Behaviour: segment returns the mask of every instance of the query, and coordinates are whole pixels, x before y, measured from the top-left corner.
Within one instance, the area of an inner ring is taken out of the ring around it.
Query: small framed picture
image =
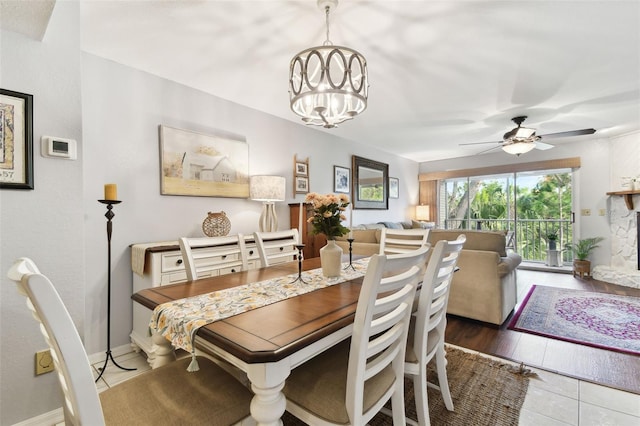
[[[334,192],[339,193],[349,193],[351,184],[350,173],[350,169],[348,168],[338,166],[334,166]]]
[[[0,188],[13,189],[34,189],[33,160],[33,95],[8,90],[0,89]]]
[[[306,177],[296,176],[295,179],[295,190],[296,194],[301,193],[308,193],[309,191],[308,178]]]
[[[295,165],[295,174],[298,176],[308,176],[308,164],[304,162],[296,162]]]
[[[390,177],[389,180],[389,198],[393,198],[395,199],[399,198],[399,180],[398,178]]]

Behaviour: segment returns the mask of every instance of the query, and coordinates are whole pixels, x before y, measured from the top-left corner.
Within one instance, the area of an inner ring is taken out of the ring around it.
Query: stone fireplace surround
[[[595,279],[634,288],[640,288],[640,273],[638,261],[638,224],[640,213],[638,206],[640,206],[640,195],[633,195],[634,210],[629,210],[621,196],[610,196],[610,217],[611,261],[610,265],[598,265],[593,268],[592,274]]]

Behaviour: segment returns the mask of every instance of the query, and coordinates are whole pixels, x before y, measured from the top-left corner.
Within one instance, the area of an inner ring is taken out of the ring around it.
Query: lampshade
[[[284,201],[285,199],[286,178],[278,176],[255,175],[250,177],[250,200],[269,202]]]
[[[506,143],[502,145],[502,149],[509,154],[518,155],[528,152],[535,148],[536,144],[535,141],[516,142]]]
[[[430,206],[428,205],[417,205],[416,208],[416,212],[415,214],[416,220],[421,221],[429,221],[430,219]]]
[[[367,108],[368,86],[367,65],[364,57],[355,50],[341,46],[334,46],[329,39],[329,16],[331,9],[337,7],[338,0],[317,0],[318,6],[325,11],[326,21],[326,39],[323,45],[306,49],[294,56],[290,64],[290,76],[289,81],[290,105],[293,112],[301,117],[306,124],[322,126],[326,128],[331,128],[362,113]]]

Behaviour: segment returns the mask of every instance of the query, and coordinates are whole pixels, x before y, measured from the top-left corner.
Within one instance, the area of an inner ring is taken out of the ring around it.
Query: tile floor
[[[564,426],[568,425],[587,426],[603,425],[622,426],[640,426],[640,395],[621,391],[537,369],[533,369],[539,376],[531,378],[528,392],[522,408],[519,426]],[[99,391],[128,379],[149,369],[146,359],[143,355],[132,352],[114,358],[119,365],[129,368],[137,368],[136,372],[117,369],[110,360],[105,372],[97,385]],[[94,365],[96,378],[98,374],[98,367],[102,367],[103,361]]]

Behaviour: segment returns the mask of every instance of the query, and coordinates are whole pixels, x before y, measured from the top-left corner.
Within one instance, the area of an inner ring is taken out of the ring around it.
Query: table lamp
[[[428,205],[417,205],[415,214],[416,220],[420,221],[424,221],[428,222],[430,219],[430,206]]]
[[[278,226],[277,217],[274,203],[284,201],[285,197],[286,180],[284,177],[276,176],[257,175],[250,177],[250,199],[256,201],[263,201],[263,209],[259,223],[259,228],[261,232],[273,232],[277,230]]]

